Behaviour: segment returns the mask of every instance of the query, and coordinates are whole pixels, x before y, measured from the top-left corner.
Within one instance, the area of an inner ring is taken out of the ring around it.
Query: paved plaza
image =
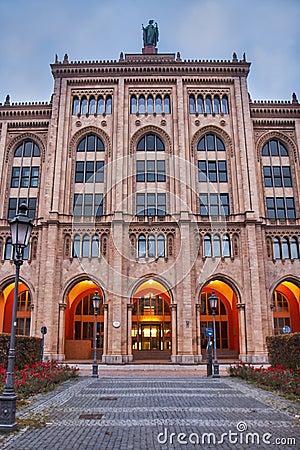
[[[63,384],[54,392],[38,396],[18,413],[20,430],[9,435],[0,436],[0,449],[28,450],[125,449],[141,450],[146,449],[209,449],[258,449],[300,449],[300,409],[293,403],[284,400],[270,393],[250,386],[239,380],[223,376],[219,379],[206,378],[204,369],[183,367],[177,369],[173,366],[156,368],[145,366],[113,369],[108,367],[99,369],[99,379],[90,378],[90,368],[81,366],[81,376],[78,381],[70,381]],[[41,422],[40,427],[32,428],[29,422],[36,423]],[[223,367],[221,374],[226,373]]]

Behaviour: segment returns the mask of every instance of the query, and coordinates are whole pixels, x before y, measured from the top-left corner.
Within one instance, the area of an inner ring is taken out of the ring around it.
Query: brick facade
[[[244,58],[240,60],[234,55],[232,61],[183,61],[180,54],[121,54],[118,61],[75,62],[65,59],[50,65],[55,82],[51,103],[10,104],[9,97],[0,107],[0,155],[1,183],[0,224],[1,262],[0,331],[5,331],[13,285],[14,266],[7,253],[9,230],[7,219],[10,199],[37,196],[34,229],[29,257],[22,266],[21,279],[30,294],[30,334],[39,336],[41,326],[47,326],[45,356],[63,359],[90,358],[88,325],[79,316],[77,305],[82,297],[100,289],[104,305],[99,318],[101,324],[99,334],[102,359],[108,363],[123,363],[139,357],[139,351],[160,350],[160,356],[181,363],[198,363],[205,354],[205,327],[211,323],[211,314],[204,311],[205,297],[214,289],[225,308],[219,311],[218,346],[225,356],[233,354],[248,362],[267,361],[265,337],[274,333],[275,300],[282,294],[287,301],[285,322],[280,322],[280,306],[278,310],[279,324],[289,324],[292,331],[300,331],[299,295],[299,185],[300,107],[295,94],[290,102],[253,102],[248,95],[247,81],[250,65]],[[89,150],[82,154],[76,149],[87,135],[99,136],[104,145],[104,152],[94,152],[104,163],[104,182],[75,183],[78,162],[94,161]],[[290,167],[292,186],[265,186],[263,147],[269,142],[281,143],[288,153],[270,155],[274,167]],[[166,214],[136,215],[137,192],[166,194]],[[103,215],[85,214],[81,217],[72,215],[74,194],[90,195],[103,194]],[[209,196],[225,192],[229,200],[229,214],[200,214],[199,196],[203,191]],[[218,164],[218,157],[222,164],[226,161],[226,180],[201,184],[198,178],[198,161]],[[39,181],[36,187],[12,186],[13,167],[39,164]],[[165,182],[136,182],[137,160],[153,166],[163,160]],[[139,296],[153,302],[160,298],[170,309],[165,319],[158,313],[136,318],[135,301]],[[278,209],[274,218],[266,206],[266,197],[294,198],[294,210],[281,217]],[[100,255],[74,255],[74,236],[79,236],[82,252],[84,235],[91,245],[93,235],[99,239]],[[152,256],[139,254],[141,234],[145,236],[150,254],[150,240],[164,236],[164,253]],[[25,141],[33,141],[40,149],[39,161],[17,158],[15,151]],[[145,135],[156,136],[164,143],[164,151],[139,151],[137,147]],[[197,150],[200,140],[208,136],[220,139],[226,149],[221,151]],[[280,238],[281,256],[275,253],[274,240]],[[211,254],[207,246],[209,235],[211,239]],[[289,255],[285,251],[288,237]],[[133,112],[135,99],[138,112]],[[222,245],[218,254],[218,238]],[[136,334],[131,330],[137,322]]]

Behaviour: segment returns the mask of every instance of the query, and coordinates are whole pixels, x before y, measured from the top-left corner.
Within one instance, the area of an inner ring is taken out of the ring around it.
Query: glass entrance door
[[[142,350],[161,350],[161,325],[159,324],[142,324],[141,327],[141,344]]]

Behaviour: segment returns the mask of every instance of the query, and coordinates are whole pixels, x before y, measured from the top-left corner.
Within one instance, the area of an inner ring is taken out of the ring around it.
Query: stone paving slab
[[[125,377],[115,377],[110,373],[97,379],[85,377],[78,380],[64,383],[54,392],[37,396],[31,404],[18,413],[20,417],[30,419],[44,417],[46,424],[39,428],[22,428],[17,432],[0,437],[0,448],[10,450],[81,450],[128,449],[139,450],[196,448],[215,449],[300,449],[300,408],[294,404],[263,390],[254,388],[239,380],[226,377],[215,379],[177,374],[177,378],[160,375],[145,375],[135,376],[129,371]]]

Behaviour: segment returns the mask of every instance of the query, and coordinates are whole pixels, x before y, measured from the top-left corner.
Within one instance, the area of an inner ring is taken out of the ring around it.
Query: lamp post
[[[93,305],[95,318],[94,325],[93,340],[93,344],[94,348],[93,355],[94,356],[92,368],[92,377],[94,378],[98,378],[98,373],[97,352],[97,319],[98,313],[100,306],[100,298],[98,294],[97,290],[92,298]]]
[[[17,397],[14,390],[14,373],[15,351],[16,323],[18,295],[18,288],[20,268],[23,263],[23,249],[29,244],[30,236],[32,231],[33,225],[27,215],[28,211],[27,205],[22,203],[19,208],[19,212],[13,219],[9,221],[13,248],[14,248],[14,263],[16,267],[14,290],[14,296],[12,312],[12,319],[10,341],[10,345],[8,359],[7,371],[5,387],[3,393],[0,397],[0,430],[5,432],[14,431],[17,425],[15,416],[16,412],[16,403]]]
[[[218,305],[218,298],[215,294],[214,288],[211,294],[208,299],[210,304],[210,307],[212,311],[213,319],[213,333],[214,353],[214,359],[213,364],[214,368],[212,377],[214,378],[218,378],[220,377],[219,370],[219,366],[217,358],[216,339],[216,323],[215,325],[216,320],[215,318]]]

